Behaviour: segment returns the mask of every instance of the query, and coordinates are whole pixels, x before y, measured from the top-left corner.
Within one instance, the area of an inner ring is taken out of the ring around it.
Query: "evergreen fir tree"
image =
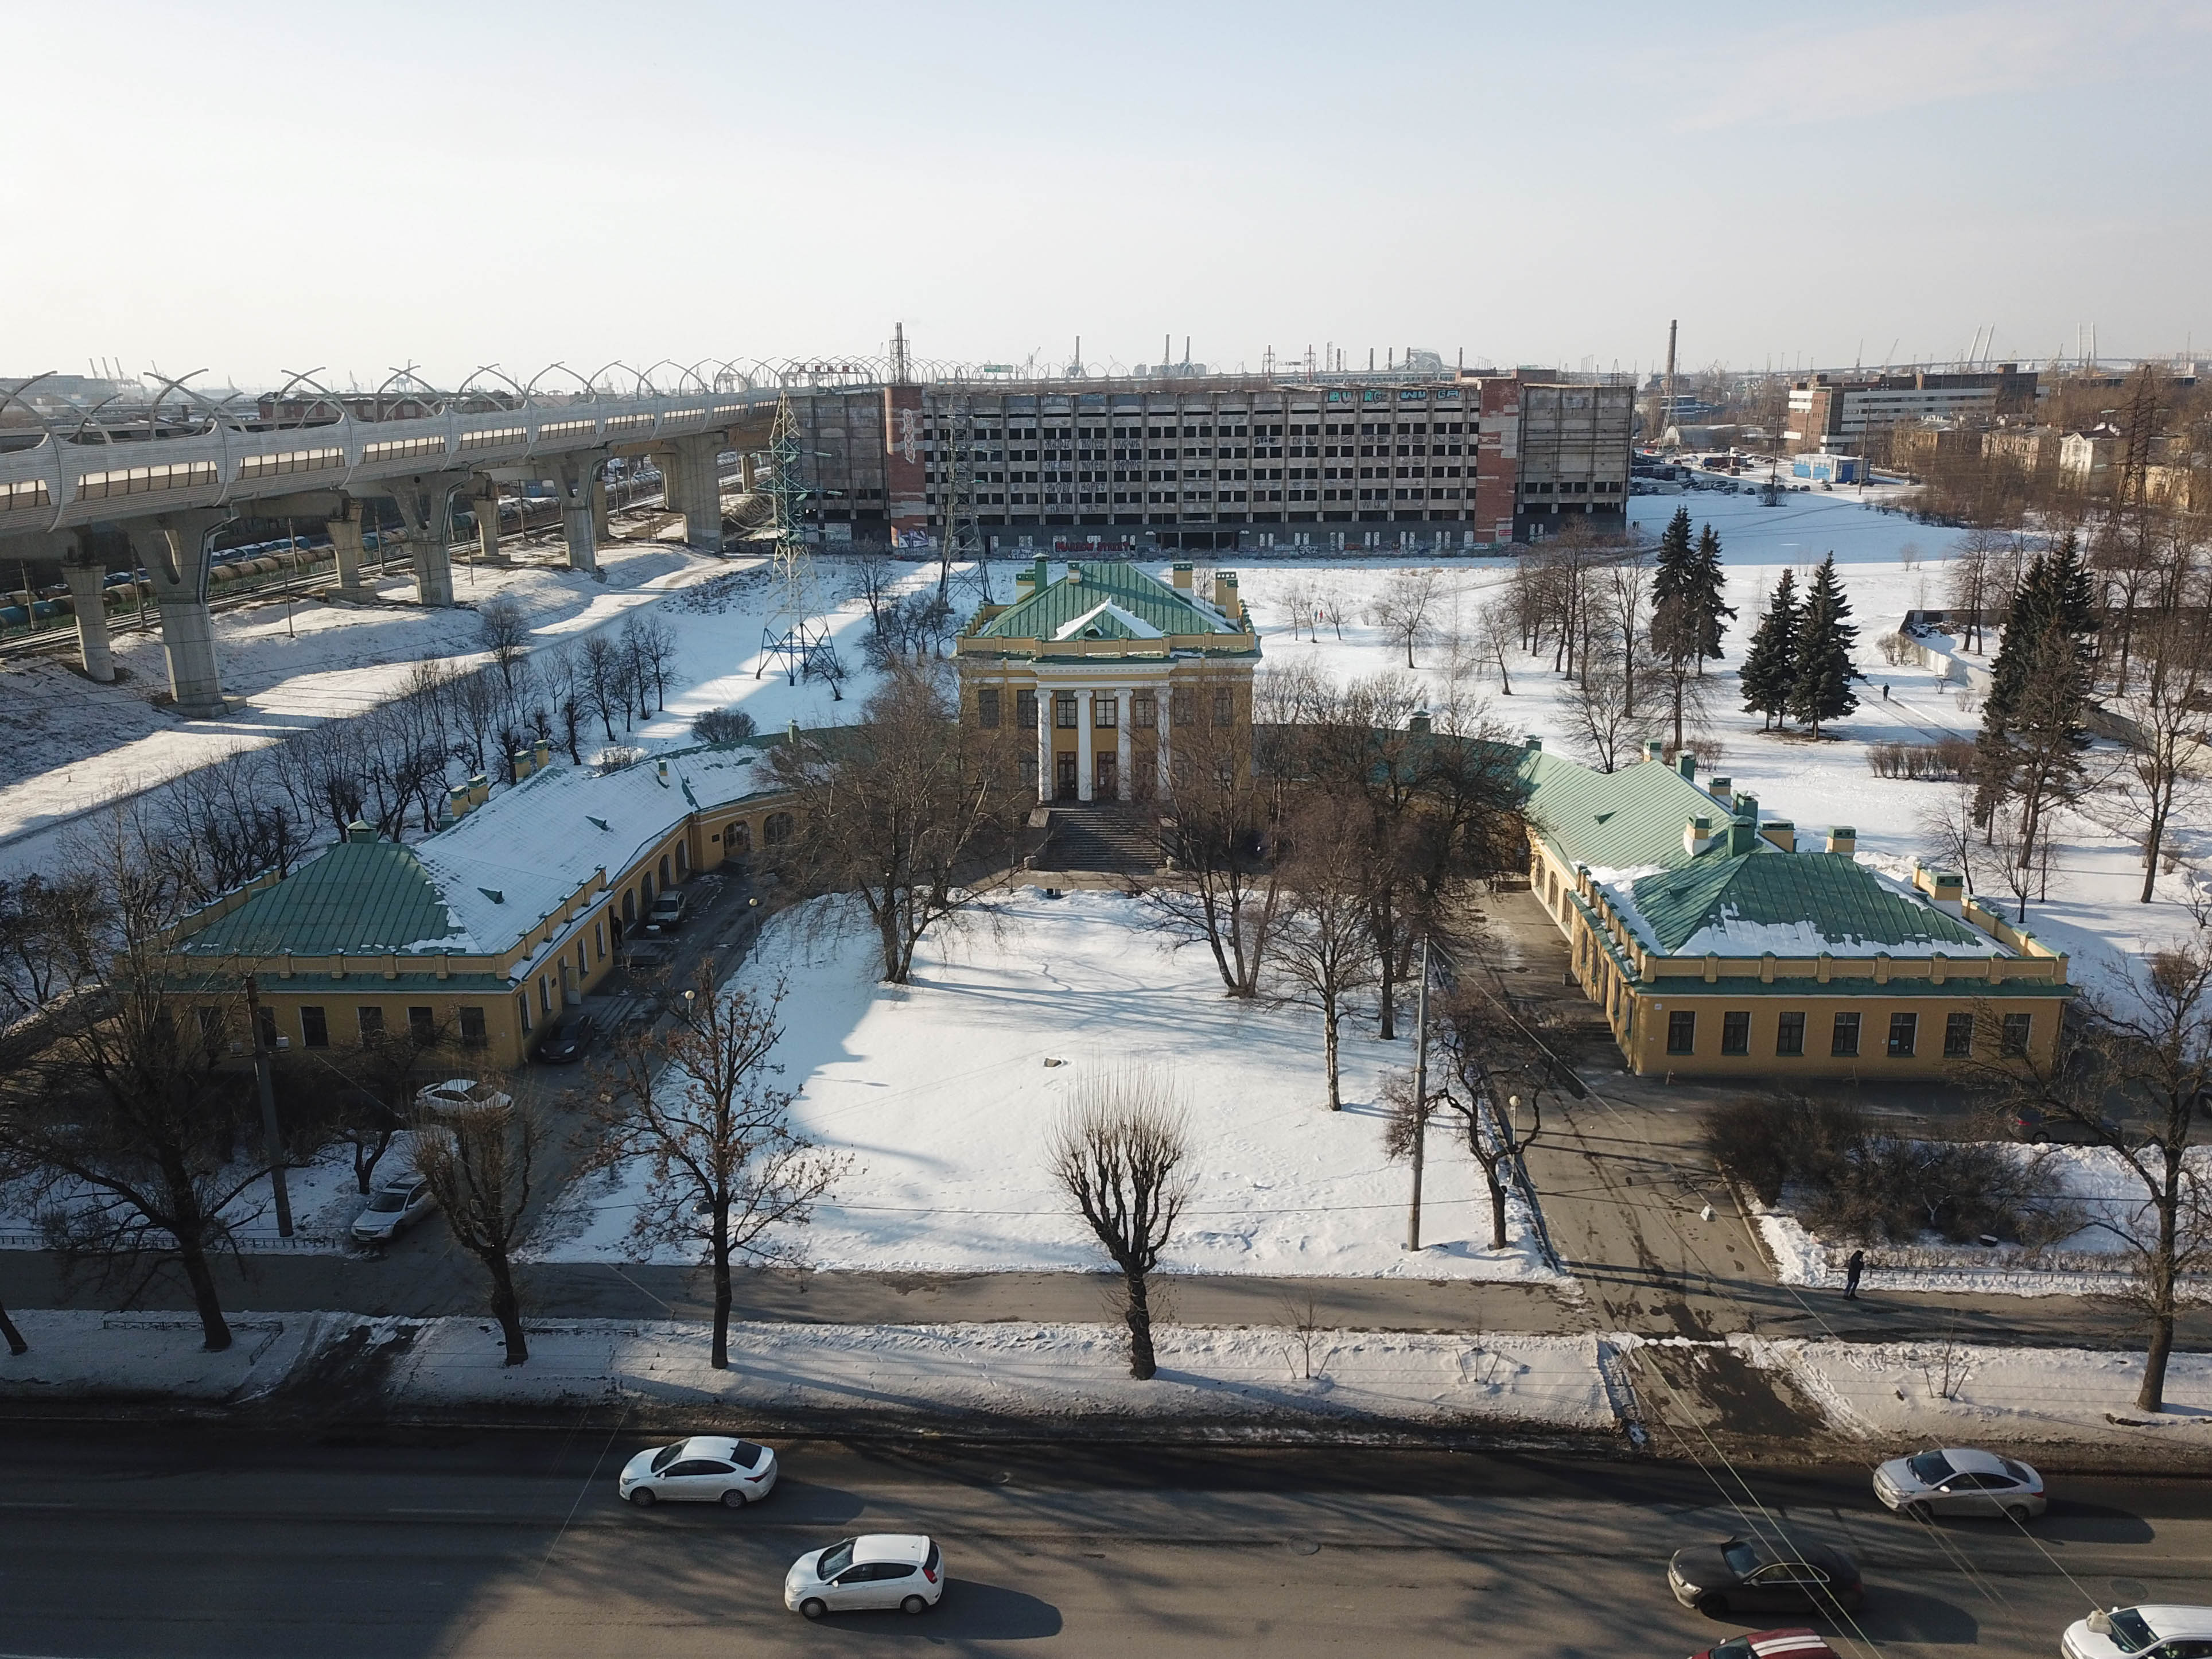
[[[1652,592],[1655,611],[1674,599],[1688,595],[1695,586],[1696,555],[1692,546],[1692,517],[1686,507],[1678,508],[1660,538],[1655,562]]]
[[[1974,767],[1977,822],[1986,823],[2017,784],[2024,744],[2038,757],[2053,755],[2053,719],[2065,719],[2064,741],[2076,745],[2085,738],[2081,722],[2094,672],[2094,635],[2097,626],[2093,588],[2075,538],[2069,533],[2049,553],[2034,557],[2013,599],[1995,659],[1977,739]],[[2038,776],[2056,768],[2055,757],[2033,766]]]
[[[1859,704],[1850,684],[1856,672],[1850,656],[1858,632],[1850,620],[1850,605],[1838,580],[1832,551],[1816,569],[1805,601],[1796,641],[1786,702],[1787,712],[1818,738],[1822,723],[1850,714]]]
[[[1794,572],[1784,568],[1748,646],[1740,674],[1746,710],[1763,713],[1765,726],[1771,728],[1784,712],[1790,678],[1794,667],[1799,618]]]
[[[1735,620],[1737,612],[1725,604],[1725,576],[1721,559],[1721,542],[1710,523],[1704,527],[1692,556],[1688,602],[1698,619],[1698,671],[1702,675],[1705,659],[1718,659],[1723,654],[1721,641],[1724,633],[1723,619]]]

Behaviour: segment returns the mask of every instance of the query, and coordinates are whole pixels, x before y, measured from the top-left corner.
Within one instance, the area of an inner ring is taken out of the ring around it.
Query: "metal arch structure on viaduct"
[[[98,681],[113,679],[103,593],[107,559],[124,537],[156,601],[176,712],[198,718],[226,713],[208,605],[212,535],[238,518],[315,520],[329,526],[341,592],[360,590],[363,501],[391,500],[404,526],[420,603],[434,607],[453,604],[449,538],[451,501],[463,493],[495,501],[499,481],[547,481],[560,496],[570,567],[595,573],[604,463],[617,457],[651,457],[664,474],[666,506],[684,516],[688,544],[714,552],[722,548],[723,456],[763,449],[786,385],[875,381],[872,363],[680,370],[673,389],[658,387],[647,370],[627,392],[607,386],[605,374],[574,375],[574,391],[539,391],[550,369],[526,385],[481,370],[455,392],[441,392],[402,372],[374,393],[331,392],[302,374],[251,404],[202,396],[180,380],[164,380],[142,406],[38,410],[28,397],[35,380],[0,397],[32,416],[33,425],[0,427],[0,557],[60,561],[72,597],[86,673]]]

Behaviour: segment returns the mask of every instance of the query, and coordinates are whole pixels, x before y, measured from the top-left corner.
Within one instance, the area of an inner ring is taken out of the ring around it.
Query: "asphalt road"
[[[174,1426],[0,1429],[0,1651],[74,1659],[318,1659],[877,1652],[1340,1655],[1387,1648],[1391,1654],[1686,1655],[1747,1623],[1706,1620],[1673,1604],[1662,1579],[1672,1547],[1742,1526],[1715,1481],[1683,1465],[1562,1462],[1502,1454],[786,1445],[783,1487],[752,1510],[629,1510],[612,1496],[612,1471],[642,1440],[605,1431],[317,1442]],[[2063,1483],[2055,1510],[2024,1535],[2008,1523],[1948,1522],[1932,1531],[1878,1510],[1858,1470],[1751,1474],[1756,1525],[1800,1528],[1854,1550],[1869,1583],[1857,1628],[1835,1632],[1844,1654],[2045,1653],[2092,1599],[2212,1600],[2212,1486],[2179,1481]],[[856,1530],[915,1528],[939,1537],[951,1572],[945,1603],[930,1615],[853,1614],[811,1627],[780,1607],[781,1573],[799,1553]]]

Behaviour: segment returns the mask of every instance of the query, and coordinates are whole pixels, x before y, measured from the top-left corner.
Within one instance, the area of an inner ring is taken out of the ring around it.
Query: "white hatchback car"
[[[1873,1481],[1875,1495],[1887,1508],[1923,1517],[1936,1514],[1989,1516],[2003,1516],[2021,1522],[2045,1512],[2046,1498],[2041,1475],[2029,1465],[1984,1450],[1944,1448],[1887,1462],[1876,1469]]]
[[[768,1496],[776,1483],[779,1470],[775,1453],[765,1446],[729,1437],[693,1437],[683,1441],[640,1452],[627,1463],[617,1477],[617,1495],[639,1508],[647,1508],[660,1501],[709,1502],[736,1509]]]
[[[2064,1659],[2209,1659],[2212,1655],[2212,1607],[2167,1604],[2098,1610],[2068,1627],[2061,1641]]]
[[[800,1558],[787,1572],[784,1589],[786,1606],[813,1620],[834,1611],[896,1608],[917,1615],[939,1603],[945,1580],[940,1551],[929,1537],[917,1534],[870,1534],[848,1539]]]

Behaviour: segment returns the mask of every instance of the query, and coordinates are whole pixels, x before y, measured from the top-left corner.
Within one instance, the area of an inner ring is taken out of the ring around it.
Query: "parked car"
[[[1804,1539],[1774,1543],[1733,1537],[1720,1543],[1691,1546],[1676,1552],[1668,1566],[1668,1582],[1678,1602],[1714,1617],[1742,1611],[1832,1611],[1858,1605],[1863,1589],[1859,1570],[1848,1556],[1832,1547]]]
[[[1872,1480],[1875,1494],[1887,1508],[1923,1518],[1936,1513],[1987,1516],[2002,1515],[2021,1522],[2045,1512],[2046,1502],[2042,1477],[2029,1465],[1980,1449],[1948,1449],[1927,1451],[1882,1463]]]
[[[384,1244],[435,1205],[427,1179],[411,1171],[384,1176],[375,1183],[364,1207],[352,1224],[351,1236],[356,1243]]]
[[[832,1611],[895,1608],[916,1615],[936,1605],[942,1595],[944,1575],[940,1552],[931,1538],[916,1534],[870,1534],[848,1539],[801,1557],[788,1571],[784,1587],[786,1606],[814,1620]]]
[[[2034,1108],[2022,1107],[2011,1113],[2010,1126],[2015,1139],[2034,1145],[2106,1145],[2109,1143],[2099,1129],[2083,1121],[2063,1116],[2049,1116]]]
[[[477,1080],[457,1078],[430,1084],[416,1091],[416,1109],[431,1114],[464,1112],[512,1103],[508,1096]]]
[[[665,933],[676,932],[684,922],[688,910],[688,896],[679,889],[664,891],[655,898],[647,914],[647,930],[649,933]]]
[[[2061,1641],[2064,1659],[2203,1659],[2212,1653],[2212,1607],[2168,1604],[2156,1604],[2095,1611],[2067,1628]]]
[[[564,1065],[576,1063],[588,1049],[596,1026],[589,1015],[562,1016],[542,1037],[536,1055],[541,1062]]]
[[[1690,1659],[1838,1659],[1827,1643],[1816,1632],[1808,1628],[1798,1627],[1765,1632],[1732,1638],[1694,1656]]]
[[[617,1495],[638,1508],[648,1508],[661,1501],[716,1502],[732,1510],[767,1497],[775,1486],[779,1469],[774,1451],[767,1447],[732,1437],[697,1436],[639,1453],[628,1462],[617,1476]]]

